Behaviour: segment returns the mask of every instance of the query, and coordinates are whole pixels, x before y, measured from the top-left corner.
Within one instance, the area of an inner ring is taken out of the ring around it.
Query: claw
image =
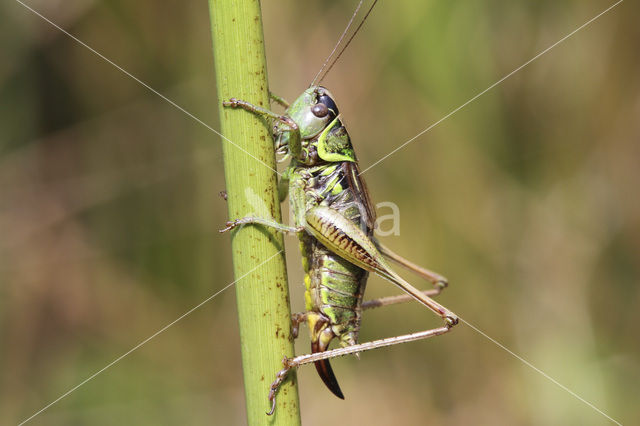
[[[275,410],[276,404],[275,395],[272,396],[274,397],[269,399],[272,401],[272,405],[270,411],[269,411],[265,413],[269,416],[273,415],[273,414]]]
[[[223,233],[231,230],[238,226],[238,222],[237,220],[235,221],[228,221],[225,223],[226,227],[218,231],[221,233]]]
[[[294,313],[291,318],[292,330],[292,336],[294,339],[298,337],[299,333],[299,325],[304,322],[306,321],[306,313]]]
[[[230,98],[230,100],[228,101],[223,101],[223,106],[228,107],[236,108],[239,104],[237,99],[235,98]]]
[[[265,414],[270,415],[274,414],[276,403],[276,393],[282,383],[285,379],[288,373],[292,366],[289,362],[289,359],[285,356],[283,359],[284,368],[277,373],[276,378],[272,384],[271,383],[270,390],[268,396],[268,400],[272,402],[272,406],[270,411]]]

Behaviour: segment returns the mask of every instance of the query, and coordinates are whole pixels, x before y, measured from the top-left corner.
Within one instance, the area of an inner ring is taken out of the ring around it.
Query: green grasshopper
[[[292,159],[279,183],[280,202],[284,201],[288,193],[295,226],[288,226],[267,218],[247,217],[228,222],[221,233],[246,224],[261,225],[298,236],[303,259],[306,312],[292,315],[293,335],[297,337],[300,323],[307,322],[311,340],[311,354],[283,360],[284,366],[271,385],[268,397],[272,405],[269,415],[275,411],[275,397],[278,389],[291,369],[313,362],[325,385],[339,398],[345,399],[329,362],[331,358],[444,334],[459,322],[455,314],[431,299],[447,286],[447,280],[443,276],[414,264],[393,252],[378,242],[373,236],[375,215],[364,181],[360,176],[356,156],[333,95],[326,88],[313,84],[290,105],[280,97],[271,97],[287,108],[283,115],[235,98],[223,102],[224,107],[241,108],[266,119],[272,123],[276,152]],[[443,319],[444,326],[420,332],[357,344],[363,310],[411,300],[418,301]],[[367,279],[371,271],[399,287],[408,294],[363,302],[363,297]],[[421,291],[402,278],[391,268],[389,261],[395,262],[434,284],[431,290]],[[330,342],[336,337],[341,348],[328,350]]]

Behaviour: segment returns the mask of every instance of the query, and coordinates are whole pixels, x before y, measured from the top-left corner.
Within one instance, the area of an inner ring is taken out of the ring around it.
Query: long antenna
[[[326,76],[359,31],[375,6],[378,0],[374,0],[372,4],[356,29],[347,41],[333,61],[331,61],[332,57],[342,42],[347,33],[350,28],[362,5],[365,0],[360,0],[346,27],[342,33],[338,41],[318,72],[310,85],[310,87],[320,83]],[[318,79],[321,74],[323,78]],[[326,69],[326,72],[322,72]]]

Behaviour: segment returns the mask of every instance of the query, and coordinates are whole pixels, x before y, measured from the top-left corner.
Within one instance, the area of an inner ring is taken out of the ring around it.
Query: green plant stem
[[[209,0],[210,9],[219,106],[222,133],[233,143],[222,139],[229,218],[234,219],[250,215],[267,215],[281,223],[280,205],[277,194],[274,150],[266,123],[251,113],[222,107],[222,101],[234,97],[268,108],[269,104],[261,14],[258,0]],[[273,231],[255,226],[245,226],[232,232],[232,250],[235,279],[242,277],[236,285],[247,415],[249,424],[291,425],[300,423],[299,402],[294,371],[278,391],[276,413],[270,418],[264,413],[271,408],[266,396],[271,383],[282,366],[283,356],[292,357],[294,353],[291,330],[289,298],[285,265],[283,237]],[[264,265],[252,270],[266,261]]]

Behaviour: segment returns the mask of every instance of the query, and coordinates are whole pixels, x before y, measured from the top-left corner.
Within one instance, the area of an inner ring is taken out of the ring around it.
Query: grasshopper
[[[458,323],[458,316],[432,299],[448,285],[445,277],[414,264],[393,252],[373,238],[375,214],[365,183],[360,175],[356,156],[333,95],[325,88],[315,84],[315,82],[291,104],[272,94],[272,99],[286,107],[285,114],[279,114],[236,98],[223,102],[224,107],[243,109],[266,119],[271,123],[276,152],[292,159],[279,182],[280,202],[289,196],[294,226],[285,225],[268,218],[246,217],[227,222],[225,232],[242,225],[255,224],[298,236],[303,259],[306,311],[292,316],[292,334],[297,337],[300,323],[307,322],[311,341],[311,354],[284,359],[283,366],[270,387],[268,398],[271,403],[271,415],[275,409],[277,391],[291,369],[313,362],[319,375],[330,391],[340,398],[345,399],[329,362],[331,358],[444,334]],[[415,299],[442,318],[444,324],[440,327],[420,332],[362,343],[358,343],[358,334],[364,309],[404,302]],[[369,273],[375,273],[399,287],[408,294],[363,302],[364,291]],[[391,268],[391,261],[432,282],[434,289],[421,291],[405,280]],[[330,341],[337,339],[341,348],[329,350]]]

